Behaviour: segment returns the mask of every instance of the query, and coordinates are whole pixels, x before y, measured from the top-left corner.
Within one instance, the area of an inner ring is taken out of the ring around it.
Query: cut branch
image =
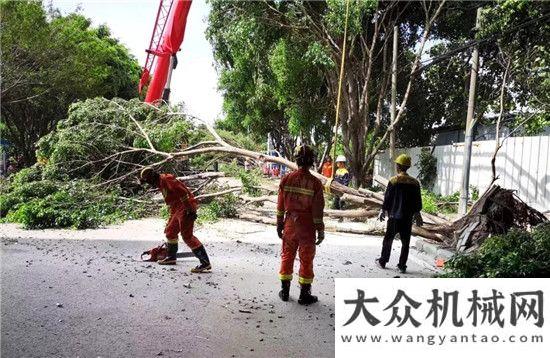
[[[188,181],[204,179],[216,179],[221,177],[225,177],[225,173],[221,172],[202,172],[204,173],[199,173],[185,176],[177,177],[178,180],[183,181]]]
[[[240,187],[234,187],[236,188],[232,188],[218,192],[213,193],[203,194],[196,196],[195,199],[200,202],[203,202],[215,197],[224,195],[240,191],[243,189]]]

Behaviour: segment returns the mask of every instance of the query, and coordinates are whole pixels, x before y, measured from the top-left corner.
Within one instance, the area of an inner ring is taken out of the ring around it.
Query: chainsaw
[[[142,261],[150,262],[154,262],[165,259],[167,255],[167,248],[165,243],[161,244],[161,245],[154,247],[149,250],[142,252],[141,257]],[[178,252],[176,255],[177,258],[181,258],[194,257],[195,255],[191,252]],[[149,254],[149,258],[145,259],[143,257]]]

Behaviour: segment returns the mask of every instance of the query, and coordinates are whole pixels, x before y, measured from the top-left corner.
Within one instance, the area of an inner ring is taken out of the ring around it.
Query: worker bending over
[[[406,272],[413,218],[418,226],[422,226],[422,218],[420,214],[422,207],[420,184],[416,179],[408,175],[407,172],[411,165],[411,157],[405,154],[401,154],[395,159],[397,175],[390,179],[384,195],[383,205],[379,215],[379,220],[383,222],[387,214],[388,220],[380,258],[376,259],[376,263],[383,269],[389,260],[393,241],[396,234],[399,233],[400,238],[402,245],[398,266],[401,273]]]
[[[178,248],[178,234],[181,233],[183,240],[199,260],[200,264],[191,270],[190,272],[199,273],[211,270],[211,265],[205,249],[201,242],[193,235],[194,222],[197,217],[197,203],[193,195],[186,186],[173,175],[169,174],[160,174],[151,168],[146,168],[141,171],[141,181],[159,189],[164,197],[165,203],[169,206],[170,214],[167,224],[165,228],[166,241],[168,256],[164,259],[157,262],[162,265],[175,265]]]
[[[311,295],[311,285],[314,277],[313,268],[313,261],[316,249],[315,245],[319,245],[324,239],[323,211],[324,207],[323,186],[321,182],[310,173],[310,168],[314,162],[314,152],[308,145],[297,146],[294,155],[299,169],[284,176],[280,182],[277,207],[277,232],[282,241],[282,257],[279,275],[282,287],[279,296],[284,301],[289,301],[290,284],[293,276],[293,266],[297,251],[300,259],[299,280],[301,289],[298,304],[307,305],[318,301],[316,296]]]

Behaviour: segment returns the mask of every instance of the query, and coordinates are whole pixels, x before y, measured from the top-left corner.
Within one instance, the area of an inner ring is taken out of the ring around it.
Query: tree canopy
[[[299,137],[303,142],[330,143],[334,123],[345,18],[345,1],[309,2],[305,1],[285,2],[249,2],[243,1],[231,2],[219,0],[213,1],[208,32],[221,73],[220,87],[225,93],[226,124],[237,130],[244,129],[264,137],[269,131],[273,137],[283,131],[283,136],[293,139]],[[424,30],[429,31],[441,9],[436,3],[423,9],[417,4],[370,1],[351,1],[341,109],[339,116],[341,127],[340,141],[350,162],[350,168],[355,178],[364,177],[388,124],[387,101],[391,55],[390,50],[394,24],[400,27],[400,74],[407,74],[415,62],[418,67],[420,57],[415,54],[415,46],[426,41]],[[410,95],[411,77],[402,75],[400,79],[401,97]],[[285,155],[289,149],[280,148]],[[253,123],[249,128],[238,128]]]
[[[1,119],[5,125],[3,136],[12,146],[13,156],[21,157],[25,164],[31,164],[35,161],[34,154],[36,141],[54,128],[57,121],[65,117],[70,104],[77,100],[96,96],[130,98],[136,97],[140,69],[134,57],[112,36],[106,26],[92,27],[90,20],[75,12],[63,17],[57,10],[50,8],[46,9],[40,1],[9,1],[1,0],[0,9],[2,14],[1,33],[2,54]]]
[[[196,143],[206,135],[205,131],[193,124],[184,115],[167,115],[169,111],[174,111],[175,107],[163,106],[156,108],[145,104],[136,98],[129,101],[120,99],[108,100],[104,98],[94,98],[72,104],[69,109],[67,117],[59,122],[54,130],[40,139],[37,144],[37,155],[39,163],[44,166],[43,174],[46,179],[98,179],[101,183],[114,179],[117,183],[134,180],[137,174],[143,167],[158,161],[158,156],[153,153],[140,151],[133,148],[148,148],[147,140],[140,131],[140,125],[148,134],[149,138],[157,150],[170,152],[187,147]],[[188,163],[181,162],[173,164],[166,164],[161,170],[173,170],[175,166],[182,170]]]
[[[220,87],[224,93],[224,109],[227,117],[217,125],[221,128],[248,133],[263,141],[269,132],[283,155],[290,156],[296,143],[296,138],[306,133],[314,133],[313,139],[325,140],[330,126],[325,116],[331,111],[323,76],[323,69],[335,67],[334,63],[319,43],[309,43],[293,36],[285,27],[265,19],[266,4],[261,2],[234,2],[214,1],[212,5],[207,34],[213,46],[216,60],[221,70],[220,77]]]
[[[548,121],[542,118],[547,111],[548,52],[545,46],[549,32],[536,30],[548,27],[548,10],[544,3],[521,0],[488,1],[421,1],[415,2],[351,0],[343,81],[339,139],[357,185],[367,177],[378,150],[387,147],[390,130],[396,130],[398,146],[420,146],[430,144],[434,128],[450,125],[462,125],[465,121],[471,56],[474,45],[479,45],[482,70],[479,74],[476,109],[476,119],[490,112],[498,112],[499,94],[507,59],[511,59],[513,69],[508,74],[507,110],[521,109],[540,114],[528,122],[539,128]],[[224,93],[224,109],[227,116],[220,126],[265,139],[270,132],[280,151],[287,155],[297,139],[315,144],[321,149],[331,141],[344,31],[346,0],[280,2],[276,1],[237,1],[211,0],[208,34],[221,75],[219,86]],[[394,27],[398,28],[397,119],[391,124],[389,112],[392,44]],[[484,19],[481,32],[475,33],[476,12],[480,6],[483,10]]]

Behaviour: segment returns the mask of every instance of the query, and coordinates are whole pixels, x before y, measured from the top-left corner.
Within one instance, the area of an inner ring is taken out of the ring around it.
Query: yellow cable
[[[325,183],[324,190],[326,193],[330,193],[330,185],[332,184],[333,178],[331,177],[330,179],[329,177]]]
[[[334,133],[333,154],[333,163],[331,177],[325,184],[325,191],[330,194],[330,186],[334,178],[335,173],[336,169],[336,162],[335,164],[336,157],[337,135],[338,126],[339,122],[339,116],[341,96],[342,83],[346,57],[346,43],[348,23],[349,13],[349,6],[350,0],[346,0],[346,9],[345,22],[343,42],[341,62],[338,88],[336,108],[335,119]]]

